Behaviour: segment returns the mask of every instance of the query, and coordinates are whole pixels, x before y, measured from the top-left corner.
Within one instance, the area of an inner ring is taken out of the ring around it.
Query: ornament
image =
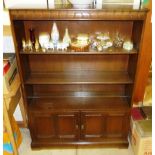
[[[110,39],[109,32],[105,33],[99,33],[96,38],[101,41],[109,40]]]
[[[43,33],[39,35],[39,42],[41,46],[42,47],[46,47],[47,48],[48,43],[49,45],[49,41],[50,37],[48,33]]]
[[[77,44],[83,46],[85,46],[89,44],[89,39],[88,34],[78,34],[77,39]]]
[[[106,44],[108,48],[113,46],[113,42],[110,40],[109,39],[106,43]]]
[[[57,50],[67,50],[68,44],[68,43],[59,42],[57,45]]]
[[[59,33],[56,23],[54,21],[51,33],[51,38],[53,43],[56,44],[58,43],[59,39]]]
[[[35,38],[34,29],[32,28],[29,29],[30,36],[30,40],[33,46],[34,48],[35,46]]]
[[[107,49],[108,47],[106,41],[104,41],[104,40],[100,42],[100,46],[101,45],[103,49]]]
[[[35,45],[35,50],[38,52],[40,48],[40,45],[38,40],[36,40]]]
[[[22,46],[23,50],[26,50],[26,43],[24,39],[22,41]]]
[[[49,44],[49,49],[54,50],[54,45],[52,41],[50,41]]]
[[[67,43],[70,44],[71,43],[71,39],[69,35],[68,29],[66,28],[64,37],[63,38],[63,43]]]
[[[103,50],[102,45],[98,45],[97,48],[98,51],[101,52]]]
[[[124,45],[123,44],[124,41],[122,37],[121,38],[118,32],[115,37],[113,42],[114,46],[115,47],[120,48]]]
[[[29,39],[28,44],[28,48],[31,52],[33,48],[33,47],[32,43]]]
[[[125,41],[123,45],[123,48],[126,50],[132,50],[133,48],[133,43],[130,41]]]

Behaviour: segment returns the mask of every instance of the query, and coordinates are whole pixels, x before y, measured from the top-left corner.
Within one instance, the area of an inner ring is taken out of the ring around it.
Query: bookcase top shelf
[[[12,19],[17,20],[145,20],[146,15],[148,11],[148,9],[142,8],[134,9],[134,7],[133,6],[119,5],[103,5],[102,9],[97,9],[92,6],[91,6],[87,9],[76,9],[71,5],[57,5],[55,8],[51,9],[22,9],[18,10],[14,9],[15,10],[10,10],[10,14]]]
[[[24,54],[28,55],[31,54],[29,55],[33,54],[32,55],[36,54],[34,55],[47,54],[51,54],[49,55],[55,54],[53,55],[57,54],[60,55],[58,54],[62,55],[61,54],[63,55],[68,54],[66,55],[71,54],[76,54],[74,55],[78,54],[76,55],[82,54],[86,54],[90,55],[88,54],[97,55],[106,55],[117,54],[121,55],[122,54],[136,54],[139,52],[135,49],[133,49],[129,51],[122,48],[113,48],[115,47],[107,49],[106,49],[100,52],[99,52],[95,50],[90,49],[89,51],[77,52],[69,50],[65,51],[49,50],[48,50],[45,52],[40,51],[36,52],[35,50],[33,51],[21,51],[20,54]]]

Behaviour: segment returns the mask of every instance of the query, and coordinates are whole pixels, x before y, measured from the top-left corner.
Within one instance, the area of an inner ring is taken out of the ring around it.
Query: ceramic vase
[[[59,33],[56,23],[54,21],[51,33],[51,37],[52,41],[55,45],[59,42]]]
[[[68,29],[66,28],[64,37],[63,38],[63,43],[71,44],[69,43],[71,43],[71,39],[69,35]]]

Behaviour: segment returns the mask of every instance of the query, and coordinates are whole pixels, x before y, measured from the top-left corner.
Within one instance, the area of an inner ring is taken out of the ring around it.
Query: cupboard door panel
[[[127,115],[119,114],[109,114],[107,118],[106,130],[107,136],[108,137],[125,137],[127,134],[128,129],[128,125],[129,121],[128,122],[128,117]]]
[[[38,140],[46,140],[46,139],[48,140],[56,137],[55,126],[55,124],[54,115],[42,113],[38,113],[40,114],[31,114],[31,120],[30,127],[34,138]]]
[[[105,131],[105,122],[106,120],[104,115],[99,113],[82,113],[81,131],[82,137],[83,138],[100,138],[104,136],[105,132],[104,129]]]
[[[49,138],[54,136],[55,135],[54,132],[54,123],[52,118],[47,116],[48,117],[36,117],[35,119],[36,123],[36,127],[37,135],[39,138]]]
[[[56,120],[57,126],[57,134],[59,138],[65,139],[69,138],[67,139],[77,139],[78,137],[78,132],[79,134],[78,127],[79,129],[79,124],[78,119],[79,121],[78,114],[76,113],[64,113],[60,114],[57,114]]]

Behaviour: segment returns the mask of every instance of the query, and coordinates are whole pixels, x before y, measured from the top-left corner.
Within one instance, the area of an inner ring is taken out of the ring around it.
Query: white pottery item
[[[65,34],[63,38],[63,43],[67,43],[70,44],[71,43],[71,39],[69,35],[68,29],[66,27],[65,32]]]
[[[133,43],[130,41],[125,41],[123,45],[123,47],[124,49],[129,51],[133,49]]]
[[[47,45],[49,42],[50,37],[48,33],[42,33],[44,34],[39,35],[39,42],[42,48],[43,46],[44,48],[45,43]]]
[[[53,43],[56,44],[58,43],[59,39],[59,33],[56,23],[54,21],[51,33],[51,38]]]

